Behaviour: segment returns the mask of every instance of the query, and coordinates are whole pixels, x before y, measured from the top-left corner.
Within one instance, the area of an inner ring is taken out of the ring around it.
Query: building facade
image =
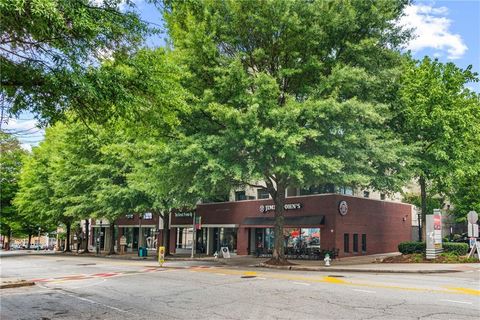
[[[402,203],[377,200],[338,194],[319,194],[315,195],[288,197],[285,206],[285,223],[283,235],[287,250],[300,247],[319,250],[337,250],[340,257],[381,253],[398,251],[398,243],[411,240],[412,205]],[[197,253],[212,255],[223,247],[228,247],[230,252],[240,255],[253,254],[260,246],[264,252],[273,249],[274,206],[271,199],[261,199],[219,203],[199,204],[194,212],[182,212],[172,213],[170,224],[170,253],[186,253],[191,251],[194,243]],[[198,220],[194,223],[194,215]],[[194,231],[195,223],[198,230]]]

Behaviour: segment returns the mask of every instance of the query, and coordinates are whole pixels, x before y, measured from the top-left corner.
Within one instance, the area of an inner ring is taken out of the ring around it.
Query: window
[[[190,249],[192,248],[193,238],[193,228],[177,228],[176,247],[178,249]]]
[[[245,191],[236,191],[235,194],[235,201],[242,201],[247,199],[246,196]]]
[[[363,195],[365,198],[369,198],[370,192],[369,191],[365,191],[364,190]]]
[[[347,187],[343,186],[338,188],[338,193],[348,195],[353,195],[353,189],[351,187]]]
[[[356,253],[358,252],[358,234],[353,234],[353,252]]]
[[[367,234],[362,234],[362,251],[364,254],[367,250],[366,235]]]
[[[269,197],[269,192],[264,189],[257,189],[257,198],[260,199],[268,199]]]
[[[381,200],[385,200],[386,196],[383,192],[381,195],[380,193],[380,198]]]
[[[293,197],[298,195],[297,192],[297,188],[287,188],[287,197]]]
[[[347,253],[349,252],[349,235],[350,234],[346,233],[344,235],[344,252]]]

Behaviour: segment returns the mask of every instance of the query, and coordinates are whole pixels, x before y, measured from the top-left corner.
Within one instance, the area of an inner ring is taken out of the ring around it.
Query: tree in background
[[[188,172],[189,189],[202,195],[241,185],[249,185],[269,191],[275,205],[275,242],[272,263],[285,263],[283,235],[285,194],[286,187],[300,187],[323,182],[362,187],[372,187],[384,190],[397,190],[408,176],[404,174],[409,161],[408,152],[388,129],[388,104],[393,100],[386,89],[392,85],[394,72],[393,67],[399,62],[399,53],[393,50],[408,36],[396,27],[394,22],[401,14],[406,1],[164,1],[165,17],[178,61],[186,70],[183,79],[184,86],[192,95],[189,102],[193,109],[182,119],[183,137],[176,143],[171,143],[171,165],[177,167],[176,172]]]
[[[110,86],[102,81],[102,73],[97,70],[101,62],[111,58],[120,59],[128,56],[137,49],[148,33],[152,32],[134,10],[133,1],[113,0],[96,1],[84,0],[51,0],[25,1],[5,0],[0,3],[1,34],[0,43],[1,94],[11,106],[10,112],[15,114],[23,110],[30,110],[40,116],[44,122],[50,122],[61,117],[66,109],[73,109],[82,117],[93,118],[103,113],[99,105],[115,99],[117,94],[114,86]]]
[[[13,204],[13,200],[18,190],[19,177],[22,165],[22,159],[27,153],[22,149],[18,140],[13,136],[0,131],[0,209],[0,233],[8,238],[8,242],[4,242],[4,248],[8,249],[11,241],[12,235],[15,231],[21,231],[21,220]]]
[[[452,195],[452,181],[457,176],[462,176],[466,173],[472,173],[472,164],[478,163],[474,150],[480,143],[480,129],[477,125],[480,121],[480,109],[479,96],[465,87],[468,82],[478,81],[477,75],[471,71],[471,66],[463,70],[450,63],[444,64],[426,57],[421,62],[406,58],[401,75],[399,93],[400,100],[394,111],[393,126],[405,143],[416,145],[414,173],[418,180],[421,191],[422,222],[425,222],[425,216],[428,212],[428,194],[433,195],[438,194],[445,196]],[[478,180],[478,170],[474,172],[471,178]]]

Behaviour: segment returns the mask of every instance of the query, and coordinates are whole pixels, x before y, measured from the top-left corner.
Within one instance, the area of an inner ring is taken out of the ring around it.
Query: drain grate
[[[78,266],[87,266],[96,265],[96,263],[83,263],[79,264],[75,264]]]
[[[341,275],[328,275],[328,277],[338,278],[342,278],[345,276]]]
[[[256,276],[250,275],[244,275],[246,276],[241,276],[241,278],[247,278],[245,279],[252,278],[256,278]]]

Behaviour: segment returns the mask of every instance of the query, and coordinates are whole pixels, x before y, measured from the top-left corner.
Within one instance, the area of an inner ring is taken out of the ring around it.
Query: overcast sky
[[[426,0],[424,1],[416,1],[405,10],[405,15],[398,23],[414,30],[414,38],[407,44],[406,49],[411,51],[414,57],[420,59],[426,55],[437,58],[443,62],[453,62],[463,68],[473,64],[473,71],[480,72],[480,0],[450,0],[440,1]],[[24,113],[17,119],[10,119],[6,129],[22,130],[18,136],[26,150],[36,145],[43,139],[44,131],[36,128],[36,122],[30,113]],[[156,8],[142,0],[136,0],[137,7],[143,20],[150,22],[153,26],[162,25],[161,16]],[[158,35],[147,40],[148,47],[163,46],[165,40],[163,35]],[[473,90],[480,93],[480,83],[472,83],[467,86]]]

